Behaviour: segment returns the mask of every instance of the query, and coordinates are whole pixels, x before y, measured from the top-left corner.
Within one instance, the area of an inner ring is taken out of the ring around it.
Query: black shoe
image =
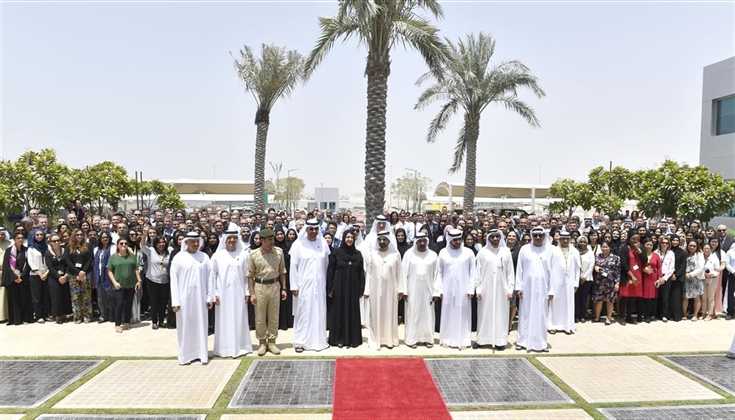
[[[586,318],[583,318],[581,319],[580,320],[581,323],[586,323],[587,319],[586,321]]]
[[[482,347],[476,342],[472,344],[472,348],[475,349],[479,349]]]
[[[727,320],[731,320],[734,318],[730,315],[726,315],[725,319]]]
[[[105,322],[105,319],[103,317],[99,317],[98,322],[98,324],[101,324]]]
[[[154,323],[153,325],[152,323],[152,329],[154,330],[158,330],[159,326],[158,325]]]
[[[495,349],[498,351],[503,351],[507,348],[504,346],[495,346]]]

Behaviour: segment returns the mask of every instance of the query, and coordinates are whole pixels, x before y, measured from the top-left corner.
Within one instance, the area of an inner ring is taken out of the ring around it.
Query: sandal
[[[417,347],[417,345],[415,344],[411,345],[408,345],[409,348],[416,349]]]
[[[515,346],[515,350],[519,350],[518,351],[525,349],[523,346],[516,344]]]
[[[548,334],[554,335],[555,333],[556,335],[556,330],[547,330]]]
[[[426,343],[425,346],[427,348],[433,348],[433,344],[431,343]]]
[[[296,353],[302,353],[304,350],[304,348],[302,347],[296,347],[295,350]]]
[[[612,324],[611,323],[609,320],[606,320],[604,323],[604,325],[608,326]]]
[[[121,326],[117,326],[116,325],[115,330],[118,333],[122,333],[123,331],[122,327]]]

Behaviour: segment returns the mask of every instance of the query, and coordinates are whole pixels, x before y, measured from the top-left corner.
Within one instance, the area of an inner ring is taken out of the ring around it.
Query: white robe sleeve
[[[180,255],[176,255],[172,262],[170,266],[170,278],[171,300],[171,307],[181,306],[180,281],[180,263],[181,259]]]
[[[503,256],[501,269],[503,272],[505,280],[505,290],[508,295],[511,295],[514,289],[515,283],[515,276],[513,264],[512,260],[512,256],[509,251]]]
[[[434,288],[433,297],[442,297],[443,293],[443,266],[441,256],[437,258],[435,279],[433,287]]]
[[[242,270],[242,278],[244,283],[243,285],[244,295],[247,297],[251,295],[251,292],[249,288],[248,275],[249,266],[250,260],[250,254],[247,252],[242,252],[242,256],[244,260],[241,268]]]
[[[289,271],[290,273],[290,285],[291,291],[299,291],[299,284],[300,276],[298,266],[299,268],[300,260],[299,256],[301,249],[300,250],[301,244],[296,244],[295,252],[291,255]]]
[[[214,254],[210,262],[210,266],[208,276],[209,279],[213,279],[214,287],[214,291],[213,291],[215,299],[220,296],[220,292],[222,289],[222,283],[218,275],[218,269],[217,258]]]
[[[401,262],[402,274],[403,281],[404,287],[404,295],[408,297],[408,291],[407,287],[408,283],[408,279],[410,278],[411,272],[410,268],[411,266],[412,254],[409,250],[404,256]]]
[[[475,262],[476,268],[474,281],[475,283],[475,290],[478,295],[482,295],[484,288],[484,272],[485,264],[481,263],[484,259],[482,250],[477,255]]]
[[[475,295],[475,286],[476,268],[475,257],[471,250],[467,249],[464,252],[468,254],[467,263],[466,262],[468,272],[467,275],[467,295]]]
[[[207,276],[206,280],[207,290],[207,303],[213,303],[216,301],[215,292],[215,280],[211,274],[212,261],[205,255],[205,259],[203,263],[207,265],[204,271],[205,275]]]
[[[403,268],[401,259],[400,254],[396,254],[396,262],[394,265],[394,275],[396,280],[397,292],[401,294],[405,294],[406,290],[406,285],[405,278],[403,272]]]
[[[369,296],[371,288],[372,278],[372,271],[373,271],[371,262],[369,258],[365,255],[370,253],[369,251],[362,255],[363,257],[365,268],[365,283],[363,295]]]
[[[515,278],[515,291],[523,291],[523,270],[525,257],[523,248],[520,249],[518,258],[517,263]]]

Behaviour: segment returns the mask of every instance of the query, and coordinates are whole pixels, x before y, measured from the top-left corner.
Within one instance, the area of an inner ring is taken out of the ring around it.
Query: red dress
[[[619,293],[620,297],[643,297],[642,270],[642,263],[639,254],[635,252],[633,248],[628,249],[630,265],[629,269],[637,280],[637,284],[629,284],[627,273],[622,273],[620,281]]]
[[[642,297],[645,299],[652,299],[656,298],[658,290],[654,283],[662,277],[662,263],[660,258],[657,253],[654,252],[649,258],[649,260],[646,266],[652,268],[652,273],[650,274],[643,272],[642,276],[643,282],[643,293]]]

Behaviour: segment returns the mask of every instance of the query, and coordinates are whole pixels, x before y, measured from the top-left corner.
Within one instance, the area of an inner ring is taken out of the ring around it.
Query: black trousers
[[[665,318],[669,319],[669,313],[670,295],[672,280],[667,280],[664,284],[659,287],[658,300],[658,317],[662,319]]]
[[[152,324],[163,324],[165,320],[165,316],[170,293],[170,283],[162,284],[153,282],[149,279],[146,279],[147,288],[149,299],[151,320]]]
[[[671,281],[669,310],[672,320],[677,321],[681,321],[683,317],[683,308],[682,304],[683,298],[683,281],[679,280]]]
[[[735,273],[726,273],[729,275],[723,275],[722,284],[723,298],[723,302],[727,301],[727,314],[731,316],[731,317],[735,317],[735,297],[733,294],[735,291]],[[727,290],[727,296],[725,297],[724,295]]]
[[[587,318],[587,304],[588,298],[592,289],[593,281],[587,281],[579,287],[575,293],[575,314],[574,318],[579,320]]]
[[[657,298],[646,298],[641,300],[643,305],[643,312],[642,316],[645,318],[655,318],[656,314],[656,304]]]
[[[48,281],[48,277],[46,281],[42,281],[39,276],[31,275],[29,279],[32,303],[34,314],[36,320],[48,318],[51,311],[51,302]]]
[[[124,289],[115,290],[116,305],[115,308],[115,325],[120,327],[123,323],[129,324],[132,316],[132,307],[135,293],[135,289]]]
[[[643,299],[635,297],[620,297],[619,311],[618,318],[628,320],[633,318],[634,310],[639,320],[642,318],[644,312],[643,303]]]

